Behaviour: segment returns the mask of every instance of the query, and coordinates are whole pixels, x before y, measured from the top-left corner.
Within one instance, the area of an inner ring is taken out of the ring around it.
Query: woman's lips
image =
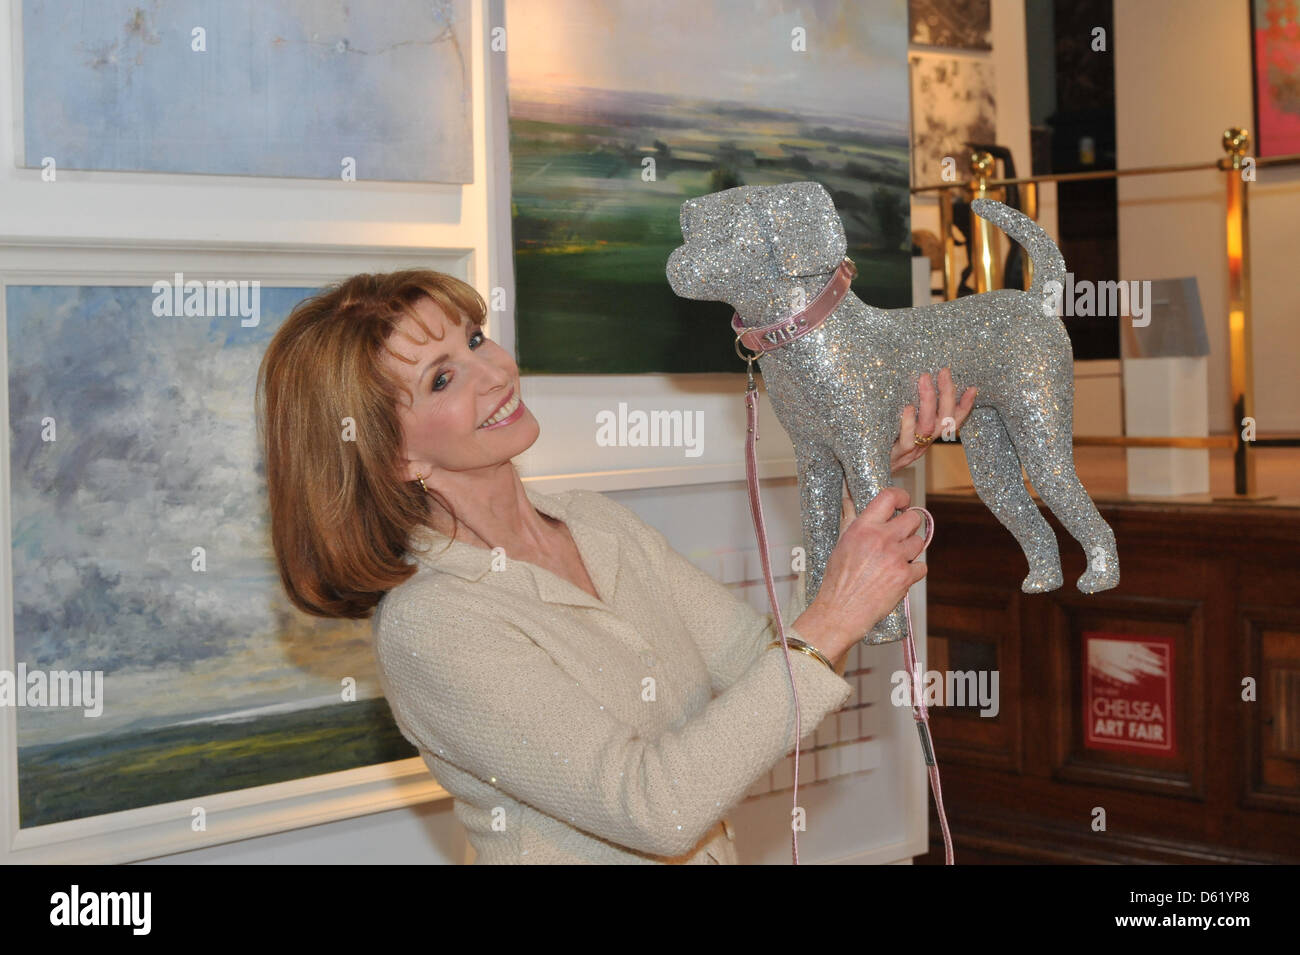
[[[507,405],[508,405],[515,396],[516,392],[516,389],[512,388],[511,392],[497,405],[489,415],[488,418],[489,419]]]
[[[518,420],[521,416],[525,408],[522,398],[519,398],[516,409],[503,419],[492,424],[484,426],[480,426],[477,430],[491,430],[497,428],[506,426]],[[492,413],[496,414],[502,407],[506,406],[517,397],[517,389]]]

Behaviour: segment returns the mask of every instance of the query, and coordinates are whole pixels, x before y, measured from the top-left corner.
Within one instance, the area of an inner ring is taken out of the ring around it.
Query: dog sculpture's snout
[[[681,205],[679,216],[679,220],[682,234],[684,239],[689,242],[691,238],[692,225],[696,211],[700,203],[699,198],[688,200]]]
[[[710,197],[706,196],[688,200],[680,205],[679,220],[684,241],[682,245],[672,251],[667,261],[666,272],[669,283],[675,294],[682,298],[697,299],[705,294],[695,258],[696,249],[692,247],[693,234],[698,226],[699,216]]]
[[[676,295],[683,298],[695,298],[692,276],[693,270],[687,246],[683,245],[673,250],[668,259],[666,273],[670,286]]]
[[[681,270],[681,260],[684,247],[678,247],[671,252],[668,259],[666,269],[666,274],[670,285],[676,294],[678,284],[677,278]]]

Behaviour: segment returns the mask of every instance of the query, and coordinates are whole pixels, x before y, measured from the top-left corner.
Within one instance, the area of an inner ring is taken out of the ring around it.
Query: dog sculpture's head
[[[665,272],[676,295],[689,299],[726,301],[744,313],[742,303],[748,298],[780,294],[792,278],[826,275],[834,270],[845,256],[846,240],[843,225],[827,190],[817,182],[807,181],[768,186],[741,186],[689,200],[681,205],[680,222],[685,243],[670,254]]]

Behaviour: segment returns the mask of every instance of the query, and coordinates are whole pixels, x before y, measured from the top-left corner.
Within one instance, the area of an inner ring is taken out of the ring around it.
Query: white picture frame
[[[19,828],[16,707],[0,706],[0,863],[112,864],[130,862],[439,799],[447,796],[418,757],[183,800],[27,828]],[[0,373],[6,380],[0,391],[0,415],[9,423],[7,288],[12,285],[104,285],[147,286],[178,271],[193,279],[235,276],[269,286],[316,287],[352,274],[426,266],[470,281],[474,267],[471,249],[277,245],[219,243],[0,241]],[[10,490],[10,428],[0,436],[0,527],[5,545],[0,548],[0,583],[5,611],[0,617],[0,670],[15,671]],[[206,826],[196,831],[194,809],[201,806]]]

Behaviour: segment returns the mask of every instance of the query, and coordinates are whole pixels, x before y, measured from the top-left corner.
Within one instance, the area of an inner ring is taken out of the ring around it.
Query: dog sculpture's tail
[[[998,201],[987,199],[976,199],[971,202],[972,211],[997,226],[1026,249],[1033,264],[1033,277],[1029,293],[1042,296],[1045,292],[1048,282],[1056,282],[1055,292],[1059,295],[1065,279],[1066,267],[1062,254],[1056,244],[1046,232],[1026,215]]]

